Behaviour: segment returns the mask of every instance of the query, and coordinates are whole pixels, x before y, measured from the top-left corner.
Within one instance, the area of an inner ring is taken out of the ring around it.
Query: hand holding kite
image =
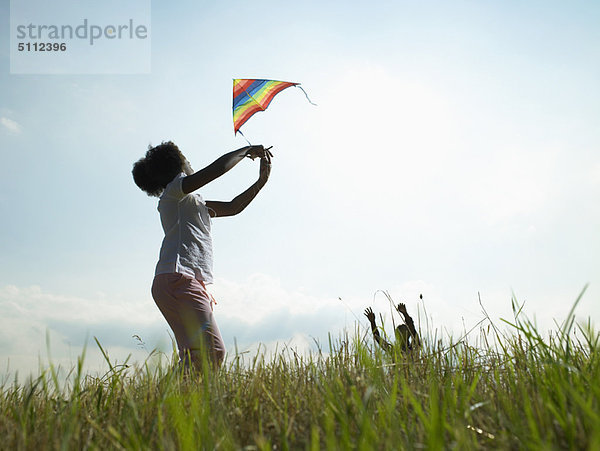
[[[272,153],[270,152],[271,146],[265,149],[263,145],[249,145],[245,156],[253,160],[258,157],[262,159],[266,156],[273,157]]]
[[[265,149],[265,155],[261,158],[260,163],[260,167],[259,182],[264,185],[267,181],[269,177],[271,169],[271,155],[269,151]]]
[[[261,157],[264,153],[264,146],[262,145],[250,145],[246,147],[246,152],[244,156],[249,158],[253,160],[258,157]]]

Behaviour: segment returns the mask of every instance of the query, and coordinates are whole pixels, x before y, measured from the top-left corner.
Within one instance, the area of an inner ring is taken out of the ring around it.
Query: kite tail
[[[238,133],[242,136],[243,136],[246,141],[247,141],[249,145],[253,145],[250,142],[241,131],[242,130],[238,130],[237,133]]]
[[[298,88],[304,93],[307,99],[312,105],[317,106],[317,104],[313,103],[308,96],[305,90],[299,85],[294,85]]]

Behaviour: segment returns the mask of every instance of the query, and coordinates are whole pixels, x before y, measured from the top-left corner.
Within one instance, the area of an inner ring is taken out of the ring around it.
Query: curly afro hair
[[[163,191],[167,184],[172,181],[174,177],[182,171],[185,159],[177,146],[172,141],[163,142],[159,145],[154,147],[150,145],[144,157],[134,163],[132,173],[136,185],[150,196],[158,197]]]

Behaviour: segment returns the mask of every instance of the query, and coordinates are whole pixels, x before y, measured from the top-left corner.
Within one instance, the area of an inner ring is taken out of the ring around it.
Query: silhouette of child
[[[407,311],[404,303],[399,303],[396,308],[398,312],[402,315],[405,323],[400,325],[395,329],[396,341],[396,345],[399,345],[402,352],[410,351],[419,346],[419,337],[414,325],[413,320]],[[368,307],[364,313],[370,323],[374,340],[386,351],[392,351],[395,345],[393,345],[382,338],[377,327],[375,319],[375,315],[371,307]]]

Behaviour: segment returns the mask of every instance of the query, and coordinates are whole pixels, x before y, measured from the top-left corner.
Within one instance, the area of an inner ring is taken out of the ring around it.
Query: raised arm
[[[271,153],[266,149],[263,156],[261,156],[259,178],[255,183],[242,193],[229,202],[213,201],[206,201],[206,206],[208,207],[211,217],[220,217],[237,215],[247,207],[266,183],[269,177],[271,168]]]
[[[186,177],[182,181],[182,189],[185,194],[192,192],[209,183],[227,172],[247,156],[252,158],[264,154],[264,148],[261,144],[257,146],[247,146],[228,153],[220,157],[212,163],[204,168]]]
[[[375,321],[375,315],[370,306],[363,312],[368,319],[370,323],[373,336],[374,340],[378,343],[380,347],[386,351],[390,351],[392,349],[392,345],[386,341],[381,337]]]
[[[412,318],[408,313],[406,307],[404,303],[399,303],[397,307],[397,311],[402,315],[412,337],[412,342],[415,346],[419,346],[419,337],[415,327],[414,322]]]

